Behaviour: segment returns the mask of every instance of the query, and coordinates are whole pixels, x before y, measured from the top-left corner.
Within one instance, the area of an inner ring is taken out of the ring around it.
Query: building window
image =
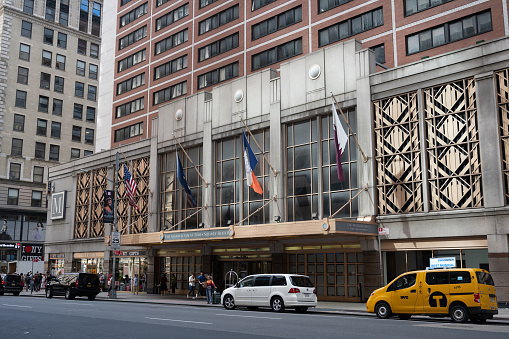
[[[9,174],[9,179],[12,180],[20,180],[21,172],[21,164],[17,163],[10,163]]]
[[[117,95],[119,95],[127,92],[138,87],[145,85],[145,73],[142,73],[122,82],[118,83],[117,86]]]
[[[147,14],[148,7],[148,3],[146,1],[145,3],[132,10],[126,14],[120,17],[120,28],[121,28],[125,26],[146,14]]]
[[[75,82],[75,96],[83,98],[84,96],[84,83],[79,82]]]
[[[50,149],[49,160],[54,161],[59,161],[59,154],[60,146],[56,145],[50,145]]]
[[[78,75],[85,76],[86,63],[80,60],[77,60],[76,67],[76,74]]]
[[[85,131],[85,144],[88,144],[93,145],[94,143],[94,130],[92,129],[86,128]]]
[[[52,114],[58,116],[62,116],[63,106],[63,101],[59,99],[55,99],[54,97],[53,102],[53,107]]]
[[[96,101],[97,87],[92,85],[88,85],[88,89],[87,98],[89,100]]]
[[[8,188],[8,192],[7,205],[18,205],[19,190],[17,189]],[[25,3],[29,1],[25,0]],[[33,2],[32,0],[32,4],[33,6]]]
[[[83,105],[79,104],[74,104],[73,118],[76,119],[82,120],[83,110]]]
[[[36,134],[42,136],[46,136],[47,132],[47,120],[41,119],[37,119],[37,127]]]
[[[158,7],[168,2],[169,1],[171,0],[156,0],[156,7]],[[122,0],[122,1],[126,1],[127,0]],[[131,0],[128,0],[129,1]]]
[[[80,10],[79,25],[79,30],[83,32],[88,32],[89,9],[89,1],[87,0],[81,0]]]
[[[142,97],[116,107],[116,118],[119,118],[133,113],[144,109],[144,97]]]
[[[19,58],[20,59],[27,61],[30,61],[30,46],[25,44],[20,43]]]
[[[44,178],[44,167],[34,166],[33,171],[33,182],[37,182],[42,183]]]
[[[69,9],[69,0],[61,0],[60,3],[59,22],[61,25],[66,26],[68,25]]]
[[[89,150],[84,150],[84,155],[85,157],[89,155],[92,155],[93,153],[93,151]]]
[[[16,95],[15,106],[17,107],[26,108],[26,98],[27,92],[18,90],[16,90]]]
[[[219,27],[237,19],[238,19],[239,15],[239,5],[235,5],[204,20],[199,23],[199,35],[203,34]]]
[[[32,23],[28,22],[23,20],[22,23],[21,31],[21,35],[26,37],[31,38],[32,32]]]
[[[64,91],[64,78],[57,76],[55,76],[54,85],[54,91],[56,92],[63,93]]]
[[[57,46],[62,48],[66,49],[67,45],[67,34],[61,33],[59,31],[57,41]]]
[[[23,0],[23,12],[30,14],[33,14],[34,2],[34,0]]]
[[[319,47],[321,47],[344,39],[369,30],[383,25],[383,12],[381,7],[372,11],[365,13],[353,18],[346,20],[323,29],[319,31]]]
[[[91,43],[90,46],[90,57],[94,58],[98,58],[99,56],[99,45],[97,44]]]
[[[43,42],[46,44],[54,45],[53,44],[54,31],[50,29],[46,28],[44,28],[44,35]]]
[[[322,13],[329,10],[340,6],[341,5],[349,2],[353,0],[318,0],[319,9],[319,13]]]
[[[121,0],[121,6],[122,6],[130,2],[131,1],[133,0]],[[159,4],[159,1],[161,1],[161,0],[157,0]]]
[[[46,6],[45,19],[51,21],[55,21],[56,4],[56,0],[46,0]]]
[[[94,2],[93,6],[92,17],[92,25],[91,34],[98,37],[100,36],[100,31],[101,11],[101,4]]]
[[[18,83],[27,85],[28,83],[28,81],[29,69],[24,67],[19,66],[18,69],[17,81]]]
[[[35,158],[40,159],[45,159],[45,143],[36,142],[35,145]]]
[[[50,89],[50,85],[51,75],[46,73],[41,72],[40,83],[40,88],[43,89]]]
[[[60,139],[61,135],[61,123],[57,122],[52,122],[51,127],[51,137],[55,138]]]
[[[23,140],[21,139],[14,138],[12,139],[11,150],[11,155],[14,156],[22,156],[23,146]]]
[[[170,61],[157,67],[155,67],[154,72],[154,80],[157,80],[162,78],[166,76],[181,70],[185,68],[187,68],[187,55],[186,55]]]
[[[146,61],[146,49],[144,49],[131,55],[123,59],[118,62],[118,72],[121,72],[134,66],[142,62]]]
[[[405,0],[404,2],[404,6],[405,16],[408,16],[415,13],[437,6],[441,5],[448,2],[453,1],[451,0]]]
[[[89,78],[93,79],[97,79],[98,75],[98,66],[94,64],[89,64]]]
[[[80,149],[72,148],[71,149],[71,156],[70,160],[72,161],[72,160],[80,158],[81,154],[81,153]]]
[[[20,132],[24,132],[24,128],[25,118],[23,115],[15,114],[14,115],[14,121],[13,130],[16,131]]]
[[[199,7],[200,9],[208,5],[217,1],[218,0],[200,0],[199,3]],[[164,2],[169,1],[167,0],[163,0]],[[162,0],[158,0],[158,2],[160,1]]]
[[[48,113],[49,105],[49,98],[45,96],[39,96],[39,100],[38,109],[39,112]]]
[[[252,26],[252,40],[255,40],[270,34],[288,27],[292,25],[302,21],[302,5],[270,18]]]
[[[221,82],[229,80],[239,75],[239,65],[238,61],[233,63],[203,74],[198,75],[198,90]]]
[[[298,38],[298,39],[288,42],[252,56],[252,69],[253,71],[269,65],[274,64],[301,54],[302,54],[302,38]]]
[[[238,47],[239,45],[239,34],[238,32],[229,36],[214,42],[206,46],[199,49],[198,52],[199,58],[199,62],[203,61],[221,54]]]
[[[51,52],[44,50],[42,52],[42,65],[44,66],[51,67],[52,65],[52,52]]]
[[[276,1],[277,0],[252,0],[252,3],[251,10],[254,11],[258,9]]]
[[[95,122],[96,110],[94,107],[87,106],[86,117],[86,121],[91,122]]]
[[[56,57],[56,69],[64,71],[65,70],[66,58],[64,55],[57,54]]]
[[[119,129],[115,131],[115,142],[118,142],[143,134],[143,122],[142,122],[123,128]]]
[[[146,37],[147,35],[147,26],[143,26],[137,30],[131,33],[130,33],[123,37],[119,39],[119,50],[120,50],[129,46]]]
[[[72,141],[81,142],[81,131],[82,131],[81,127],[77,126],[73,126],[72,133]]]
[[[407,55],[409,55],[450,43],[484,33],[492,30],[491,11],[487,11],[482,13],[470,16],[423,31],[417,33],[406,37],[407,49]]]
[[[184,82],[171,86],[161,90],[154,93],[153,98],[154,105],[156,105],[173,99],[180,96],[188,94],[187,93],[187,81],[184,81]]]
[[[77,50],[78,54],[86,55],[87,51],[87,41],[82,39],[78,39],[78,45]]]
[[[172,11],[156,19],[156,31],[168,26],[177,21],[189,15],[189,3],[179,7]]]
[[[155,55],[157,55],[169,50],[172,48],[181,44],[188,41],[188,30],[186,27],[186,29],[170,36],[158,42],[156,42],[155,47]]]
[[[31,207],[41,207],[42,205],[42,191],[32,191]]]

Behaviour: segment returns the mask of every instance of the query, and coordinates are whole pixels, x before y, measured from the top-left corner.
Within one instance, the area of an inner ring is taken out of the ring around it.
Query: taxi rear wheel
[[[392,312],[390,306],[385,302],[381,302],[376,305],[375,312],[379,319],[386,319],[390,317],[392,314]]]
[[[454,305],[450,310],[450,316],[453,321],[459,323],[464,323],[468,320],[469,316],[468,311],[463,305]]]

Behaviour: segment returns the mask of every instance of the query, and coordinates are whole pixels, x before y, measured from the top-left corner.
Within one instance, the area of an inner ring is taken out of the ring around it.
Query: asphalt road
[[[5,295],[0,297],[0,338],[46,338],[50,337],[79,339],[84,338],[140,338],[144,339],[155,338],[243,338],[405,338],[459,338],[463,339],[474,338],[509,338],[509,326],[505,323],[490,321],[483,325],[453,323],[448,319],[417,318],[405,321],[397,319],[382,320],[372,317],[323,314],[300,314],[290,310],[280,314],[266,310],[252,311],[241,309],[230,311],[220,308],[197,307],[176,305],[145,304],[109,301],[89,301],[83,298],[72,300],[56,297],[52,299],[40,298],[26,298]]]

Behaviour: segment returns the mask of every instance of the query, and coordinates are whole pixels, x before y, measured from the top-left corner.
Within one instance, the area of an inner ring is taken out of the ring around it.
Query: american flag
[[[137,187],[137,186],[130,173],[125,163],[124,164],[124,176],[126,192],[129,201],[129,205],[133,206],[134,208],[138,210],[138,207],[134,199],[134,195],[136,191]]]

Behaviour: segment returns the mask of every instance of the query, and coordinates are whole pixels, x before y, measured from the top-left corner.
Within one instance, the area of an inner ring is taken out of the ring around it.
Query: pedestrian
[[[100,287],[103,292],[105,291],[105,277],[103,273],[101,271],[100,276]]]
[[[205,296],[205,294],[206,282],[207,278],[202,271],[200,274],[198,277],[199,282],[198,291],[198,295],[203,296],[201,297]]]
[[[108,297],[110,296],[110,292],[112,287],[112,274],[110,274],[108,278]]]
[[[175,290],[176,288],[177,282],[175,274],[172,274],[171,277],[170,284],[171,286],[172,294],[175,294]]]
[[[162,295],[166,295],[167,289],[167,282],[166,273],[163,273],[163,275],[160,280],[160,294]]]
[[[33,294],[35,282],[35,276],[31,276],[30,283],[30,290],[31,294]]]
[[[26,282],[25,281],[25,275],[23,274],[21,274],[22,288],[23,289],[25,289]]]
[[[187,297],[188,299],[190,295],[193,298],[191,299],[195,299],[195,283],[196,285],[195,277],[193,273],[191,273],[189,277],[189,294],[188,292]]]
[[[139,281],[138,274],[135,274],[134,278],[132,279],[133,289],[133,296],[134,294],[138,295],[139,287]]]
[[[41,283],[40,288],[43,289],[45,288],[46,278],[46,276],[41,273]]]
[[[207,304],[209,304],[213,303],[212,294],[213,292],[216,288],[216,286],[210,274],[207,278],[206,284],[206,288]]]
[[[26,291],[27,293],[30,287],[31,281],[31,276],[29,271],[26,275],[25,281],[26,283]]]

